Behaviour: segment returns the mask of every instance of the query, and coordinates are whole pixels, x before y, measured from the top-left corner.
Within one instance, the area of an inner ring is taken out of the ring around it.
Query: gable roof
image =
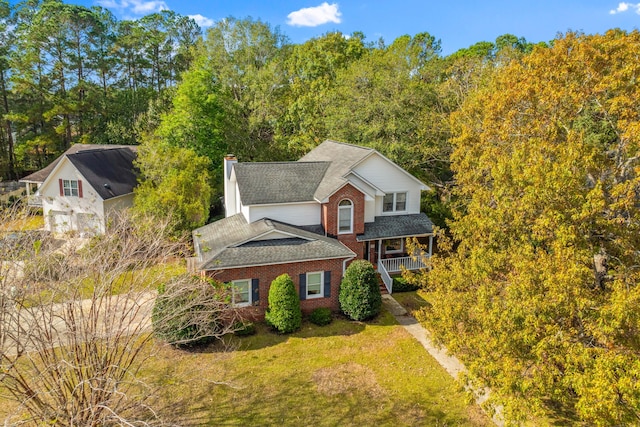
[[[66,156],[69,160],[85,178],[103,200],[132,193],[137,184],[137,174],[133,163],[137,154],[128,147],[126,148],[114,148],[95,150],[83,150],[73,154],[67,154]]]
[[[243,214],[237,214],[199,228],[193,231],[193,239],[197,254],[200,258],[199,270],[208,270],[309,261],[323,259],[340,259],[356,257],[354,253],[337,240],[284,223],[266,218],[248,224]],[[287,235],[287,238],[268,239],[270,234]]]
[[[318,186],[326,175],[326,170],[331,167],[329,162],[276,162],[254,163],[234,163],[234,170],[241,199],[244,205],[254,205],[276,203],[288,203],[312,201]]]
[[[233,171],[242,203],[246,206],[268,204],[296,203],[313,201],[324,203],[330,196],[349,183],[369,197],[367,190],[348,178],[350,175],[365,184],[379,195],[384,192],[353,170],[361,163],[371,156],[378,156],[417,183],[424,189],[429,189],[425,184],[374,149],[330,140],[326,140],[296,162],[233,163]]]
[[[135,153],[137,149],[137,146],[117,145],[89,144],[74,144],[60,156],[47,166],[46,167],[19,180],[20,182],[39,183],[43,183],[64,156],[77,153],[81,151],[90,150],[102,150],[116,148],[127,148]]]
[[[316,200],[323,201],[348,182],[345,177],[353,168],[353,167],[377,151],[373,149],[339,142],[331,140],[326,140],[300,159],[299,162],[322,161],[329,161],[330,165],[325,175],[325,179],[318,186],[314,195]]]

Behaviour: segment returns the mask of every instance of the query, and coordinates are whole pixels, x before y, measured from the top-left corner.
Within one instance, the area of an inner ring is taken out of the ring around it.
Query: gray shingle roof
[[[254,205],[276,203],[286,203],[312,201],[317,188],[322,181],[329,166],[329,162],[283,162],[261,163],[238,163],[234,165],[234,169],[242,202],[245,205]]]
[[[128,147],[124,148],[114,148],[94,150],[85,150],[72,154],[65,155],[70,161],[86,179],[99,195],[104,200],[123,195],[132,193],[137,183],[137,174],[133,163],[137,154]]]
[[[77,153],[81,151],[92,150],[102,150],[116,148],[127,148],[135,152],[138,148],[136,146],[118,145],[85,144],[84,144],[73,144],[70,148],[57,158],[50,164],[44,168],[21,179],[20,182],[29,182],[40,183],[44,182],[53,169],[56,167],[59,162],[65,155]]]
[[[425,213],[388,216],[376,216],[373,223],[365,223],[365,233],[356,237],[358,241],[363,241],[392,238],[415,236],[425,235],[433,233],[433,224]]]
[[[318,146],[301,158],[299,162],[321,161],[330,162],[330,166],[325,174],[325,179],[318,186],[314,194],[315,199],[320,200],[324,200],[345,184],[348,181],[343,177],[348,174],[355,165],[376,151],[374,149],[328,140]]]
[[[335,239],[304,230],[294,226],[270,219],[262,219],[249,224],[241,213],[207,225],[193,231],[194,242],[196,249],[196,255],[200,257],[199,270],[222,269],[247,266],[299,262],[321,259],[350,258],[355,257],[354,253]],[[270,232],[289,236],[284,238],[260,239]]]

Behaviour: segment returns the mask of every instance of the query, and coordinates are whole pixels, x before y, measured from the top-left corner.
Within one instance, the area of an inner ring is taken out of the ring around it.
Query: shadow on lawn
[[[324,326],[315,325],[307,319],[303,320],[301,328],[296,332],[289,334],[280,334],[264,322],[255,322],[256,331],[254,335],[240,337],[232,335],[227,336],[224,340],[201,345],[179,348],[178,350],[188,353],[197,354],[220,353],[236,350],[257,350],[282,344],[292,337],[301,338],[311,338],[354,335],[362,332],[368,326],[389,326],[398,324],[392,315],[383,307],[380,314],[374,318],[366,321],[354,321],[340,313],[334,313],[332,323]]]
[[[294,333],[288,334],[280,334],[272,329],[264,323],[256,323],[256,334],[248,337],[235,337],[231,340],[233,345],[236,345],[239,350],[257,350],[281,344],[292,338],[311,338],[354,335],[363,331],[366,325],[365,323],[349,321],[343,316],[335,314],[333,322],[328,325],[322,326],[318,326],[305,319],[300,329]]]
[[[423,308],[429,308],[431,305],[429,301],[424,298],[424,293],[420,291],[410,291],[408,292],[402,292],[394,293],[393,296],[394,299],[407,310],[407,312],[413,315],[413,312],[420,310]]]

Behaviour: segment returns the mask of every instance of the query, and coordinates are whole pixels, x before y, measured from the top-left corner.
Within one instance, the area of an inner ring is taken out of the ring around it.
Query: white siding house
[[[46,230],[59,233],[74,231],[84,234],[99,234],[105,232],[106,220],[110,213],[131,207],[133,200],[133,189],[137,182],[133,161],[135,157],[135,147],[104,145],[70,149],[57,159],[48,170],[40,171],[21,180],[28,183],[38,183],[37,179],[42,179],[34,197],[42,206]]]

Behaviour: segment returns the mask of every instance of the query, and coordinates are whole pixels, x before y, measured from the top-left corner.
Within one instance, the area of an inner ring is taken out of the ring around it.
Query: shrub
[[[349,317],[354,320],[365,320],[376,316],[380,311],[382,302],[377,275],[371,263],[364,260],[356,260],[350,264],[346,271],[341,286],[339,294],[339,300],[342,311]]]
[[[310,314],[309,319],[311,322],[319,326],[323,326],[327,325],[332,322],[332,314],[330,309],[326,308],[317,308]]]
[[[256,329],[255,325],[251,322],[246,322],[240,321],[235,323],[233,327],[235,335],[240,337],[253,335],[256,333]]]
[[[419,289],[419,285],[408,282],[406,278],[402,277],[394,277],[393,280],[393,285],[392,289],[394,293],[397,292],[406,292],[415,291]]]
[[[281,333],[291,333],[301,328],[302,316],[299,297],[292,280],[289,275],[284,274],[277,277],[271,284],[268,297],[268,309],[265,315],[266,323]]]
[[[236,317],[234,312],[225,300],[226,296],[217,288],[216,284],[196,277],[188,277],[184,275],[173,279],[169,284],[161,284],[158,288],[158,294],[152,312],[152,323],[155,336],[160,339],[178,347],[182,347],[203,345],[220,338],[227,333],[232,332]]]

